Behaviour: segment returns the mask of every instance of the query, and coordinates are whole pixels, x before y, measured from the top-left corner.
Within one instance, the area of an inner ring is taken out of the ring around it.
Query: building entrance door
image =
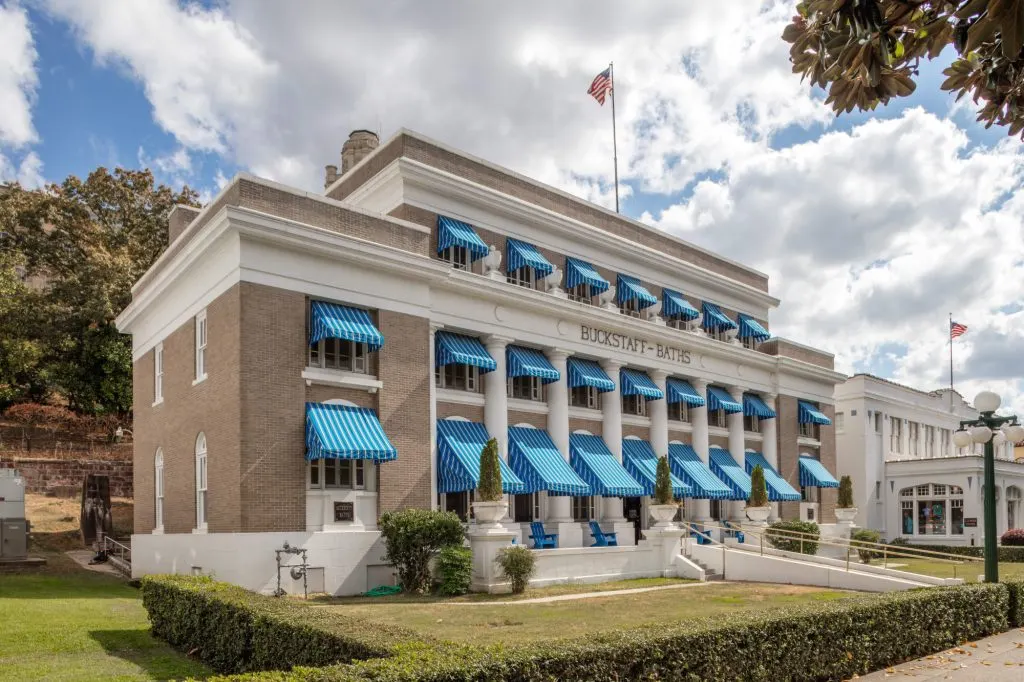
[[[623,507],[625,518],[633,524],[635,535],[635,542],[639,542],[642,536],[641,532],[642,528],[642,499],[639,497],[627,497],[623,499]]]

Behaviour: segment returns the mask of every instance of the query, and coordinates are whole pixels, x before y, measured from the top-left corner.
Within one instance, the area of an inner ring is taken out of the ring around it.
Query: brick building
[[[356,130],[343,147],[341,172],[328,165],[324,194],[309,193],[245,174],[239,175],[202,211],[178,206],[171,214],[170,247],[133,288],[133,300],[117,322],[134,340],[136,523],[132,559],[137,573],[202,571],[258,589],[275,582],[274,550],[286,542],[308,548],[315,581],[332,593],[355,593],[389,580],[375,526],[380,512],[407,507],[441,507],[470,519],[478,448],[489,435],[498,439],[509,499],[508,528],[539,519],[559,533],[561,546],[581,546],[591,518],[629,538],[647,523],[651,458],[668,454],[689,520],[741,518],[753,464],[765,464],[776,515],[834,522],[835,437],[831,425],[833,388],[840,380],[831,355],[769,334],[768,313],[777,303],[763,274],[595,205],[403,129],[381,146],[374,134]]]

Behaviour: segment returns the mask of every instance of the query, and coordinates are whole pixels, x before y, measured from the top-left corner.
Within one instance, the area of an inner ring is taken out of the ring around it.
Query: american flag
[[[950,338],[954,339],[966,333],[968,329],[967,326],[951,320],[950,327]]]
[[[597,100],[599,104],[603,106],[607,95],[612,91],[612,83],[610,67],[595,77],[587,93],[591,95]]]

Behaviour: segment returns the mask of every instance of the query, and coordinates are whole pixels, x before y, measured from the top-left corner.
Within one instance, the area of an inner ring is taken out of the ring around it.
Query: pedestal
[[[674,577],[678,574],[675,565],[675,556],[683,554],[682,541],[685,531],[681,529],[671,528],[667,529],[649,529],[643,532],[644,538],[655,551],[657,564],[660,568],[662,577]]]
[[[589,537],[589,531],[584,530],[585,525],[574,521],[558,522],[552,532],[558,533],[558,548],[582,547],[590,545],[586,541]]]
[[[468,534],[472,555],[473,574],[470,590],[476,592],[510,592],[510,587],[500,576],[500,570],[496,562],[499,550],[512,546],[512,539],[516,535],[499,526],[495,528],[471,528]]]

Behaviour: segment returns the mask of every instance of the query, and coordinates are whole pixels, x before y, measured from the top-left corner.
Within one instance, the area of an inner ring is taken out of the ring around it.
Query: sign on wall
[[[978,521],[977,517],[964,517],[964,527],[971,528],[976,528],[978,525]]]
[[[334,522],[349,522],[354,521],[354,502],[340,502],[336,501],[334,504]]]
[[[581,326],[581,340],[590,343],[654,358],[687,364],[691,362],[690,351],[682,348],[658,343],[653,343],[645,339],[594,327]]]

